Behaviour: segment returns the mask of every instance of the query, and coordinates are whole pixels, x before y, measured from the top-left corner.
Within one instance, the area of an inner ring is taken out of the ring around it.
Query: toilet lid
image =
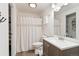
[[[35,45],[40,45],[40,46],[44,44],[41,42],[36,42],[32,44]]]

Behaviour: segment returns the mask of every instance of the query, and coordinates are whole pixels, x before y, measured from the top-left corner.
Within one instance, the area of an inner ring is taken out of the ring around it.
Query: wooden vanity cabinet
[[[43,41],[43,55],[46,56],[79,56],[79,47],[76,47],[64,50],[61,50],[48,42],[44,40]]]
[[[50,45],[45,41],[43,39],[43,55],[47,56],[48,54],[48,47],[49,49],[48,45]]]
[[[59,49],[48,42],[44,40],[43,41],[43,55],[48,56],[58,56],[63,54],[64,53],[61,54],[62,50],[61,52]]]

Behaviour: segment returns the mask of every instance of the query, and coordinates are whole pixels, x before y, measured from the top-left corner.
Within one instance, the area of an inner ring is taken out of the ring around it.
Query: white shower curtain
[[[42,35],[42,19],[38,17],[28,16],[20,16],[22,15],[18,16],[17,23],[17,36],[16,45],[17,43],[16,48],[17,52],[25,51],[32,50],[32,45],[34,42],[38,42],[40,39]]]

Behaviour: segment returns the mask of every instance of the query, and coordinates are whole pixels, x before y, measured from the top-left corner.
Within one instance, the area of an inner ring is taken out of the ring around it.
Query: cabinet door
[[[62,51],[58,49],[58,48],[44,40],[43,41],[43,54],[49,56],[57,56],[62,55]]]
[[[59,49],[54,46],[50,44],[50,46],[48,50],[49,51],[48,54],[50,56],[59,56],[60,51],[59,50]]]
[[[43,40],[43,55],[48,55],[48,46],[47,42]]]
[[[49,51],[50,45],[47,41],[43,40],[43,54],[48,56],[49,55]]]

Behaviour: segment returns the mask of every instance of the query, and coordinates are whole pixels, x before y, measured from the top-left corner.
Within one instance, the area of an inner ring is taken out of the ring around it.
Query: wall
[[[11,5],[10,3],[11,9],[11,30],[12,28],[11,32],[12,30],[12,34],[11,45],[11,55],[14,56],[16,55],[16,23],[17,13],[16,6],[13,2]]]
[[[0,3],[0,11],[2,16],[4,16],[7,20],[5,22],[1,23],[0,24],[0,56],[8,56],[9,54],[9,38],[7,37],[9,37],[8,33],[9,35],[8,29],[8,4],[6,3]]]
[[[79,40],[79,35],[78,37],[79,33],[78,34],[79,30],[79,4],[75,3],[74,4],[70,4],[67,6],[63,7],[60,11],[55,13],[55,19],[58,19],[61,26],[60,28],[61,30],[60,29],[60,34],[61,36],[65,36],[66,34],[66,15],[71,14],[75,12],[76,12],[76,39]],[[79,42],[79,41],[78,40],[78,42]]]
[[[54,21],[54,34],[56,35],[60,35],[61,34],[60,29],[61,31],[61,27],[60,24],[61,26],[60,20],[59,20],[55,18]]]
[[[49,8],[42,14],[43,18],[43,34],[44,34],[48,36],[53,36],[54,34],[54,12],[52,8]],[[48,16],[48,21],[47,19],[48,23],[46,24],[44,24],[46,20],[45,17]]]

